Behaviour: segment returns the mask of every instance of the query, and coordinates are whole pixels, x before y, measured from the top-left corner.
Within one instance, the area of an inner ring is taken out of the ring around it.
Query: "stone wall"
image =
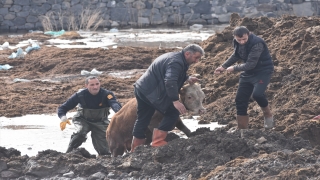
[[[283,14],[293,14],[299,16],[308,16],[319,15],[318,8],[320,4],[317,0],[0,0],[0,32],[16,32],[22,30],[44,30],[48,30],[49,26],[42,23],[46,18],[51,20],[52,30],[59,30],[63,29],[68,30],[79,28],[81,21],[81,14],[88,13],[83,16],[87,16],[92,12],[100,12],[99,17],[101,21],[98,27],[105,28],[109,28],[117,26],[126,27],[141,27],[157,25],[176,25],[207,24],[215,24],[228,23],[231,13],[235,12],[240,14],[241,16],[254,17],[262,16],[273,17],[281,16]]]

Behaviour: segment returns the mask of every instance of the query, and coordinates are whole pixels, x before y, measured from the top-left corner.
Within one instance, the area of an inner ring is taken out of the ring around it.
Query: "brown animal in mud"
[[[106,136],[110,151],[113,156],[123,155],[124,151],[130,151],[131,147],[132,137],[133,139],[132,133],[135,122],[137,118],[137,102],[135,98],[133,98],[127,103],[123,106],[121,110],[116,113],[112,118],[110,123],[107,129]],[[189,85],[189,84],[182,87],[179,93],[180,95],[180,100],[185,106],[187,110],[192,111],[193,114],[201,114],[205,112],[205,108],[203,107],[202,102],[204,100],[205,96],[199,84]],[[153,116],[147,130],[146,135],[147,137],[146,144],[150,144],[152,137],[152,132],[154,128],[157,128],[163,116],[160,112],[156,111]],[[176,124],[176,127],[183,132],[189,137],[191,132],[184,124],[180,118],[179,119]]]

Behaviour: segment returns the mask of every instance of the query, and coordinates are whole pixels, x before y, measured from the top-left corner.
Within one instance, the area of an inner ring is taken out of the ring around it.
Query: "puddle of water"
[[[209,37],[217,32],[221,31],[228,25],[218,25],[210,26],[208,25],[199,30],[194,31],[186,27],[184,28],[164,28],[132,29],[121,29],[117,32],[107,31],[102,32],[96,31],[93,32],[89,31],[77,31],[83,39],[67,40],[53,38],[47,41],[51,44],[49,46],[56,46],[60,48],[98,48],[100,47],[105,49],[110,48],[114,48],[123,46],[142,47],[162,47],[166,48],[183,47],[191,43],[196,43],[205,40]],[[31,39],[20,42],[17,46],[9,46],[10,49],[15,49],[19,47],[25,47],[30,45]],[[10,35],[7,37],[22,37],[22,35]]]
[[[7,126],[3,126],[0,128],[7,129],[15,130],[30,129],[44,129],[44,126],[39,126],[41,125],[36,126],[32,125],[5,125]]]
[[[60,119],[55,115],[43,115],[27,115],[25,116],[12,118],[0,117],[0,146],[7,148],[14,148],[20,151],[22,155],[34,156],[38,154],[39,151],[43,151],[49,149],[55,150],[61,152],[65,152],[68,146],[69,141],[74,129],[74,124],[68,125],[64,131],[60,131]],[[193,131],[200,127],[210,127],[211,130],[221,126],[216,123],[206,124],[199,125],[197,120],[193,119],[184,119],[183,121],[190,130]],[[93,147],[90,133],[88,133],[88,137],[87,141],[80,146],[86,149],[92,154],[97,154]],[[184,134],[178,130],[174,130],[177,134],[184,138],[186,138]],[[67,117],[72,117],[76,112],[70,112],[72,113],[67,113]],[[112,110],[109,117],[110,118],[114,113]]]
[[[41,79],[26,79],[16,78],[12,80],[12,82],[28,82],[34,81],[51,82],[67,82],[71,81],[75,79],[82,78],[86,75],[88,75],[89,74],[82,75],[80,71],[78,75],[71,74],[67,75],[54,75],[49,77],[45,77]],[[141,75],[147,70],[145,69],[130,69],[132,70],[113,71],[107,71],[105,72],[101,71],[101,74],[108,74],[108,75],[113,77],[125,79],[126,78],[131,78],[137,75]],[[0,79],[6,79],[6,77],[0,77]],[[97,76],[99,74],[92,74],[91,72],[91,75],[93,75]],[[8,82],[11,82],[9,79]]]

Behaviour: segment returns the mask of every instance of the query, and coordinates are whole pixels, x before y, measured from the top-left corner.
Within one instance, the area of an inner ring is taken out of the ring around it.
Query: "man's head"
[[[233,32],[234,37],[237,42],[242,45],[244,45],[248,40],[249,35],[250,33],[248,29],[244,26],[239,26],[235,28]]]
[[[189,65],[199,62],[200,58],[205,54],[204,50],[199,45],[195,44],[191,44],[187,46],[183,49],[184,55],[186,60]]]
[[[85,86],[92,95],[97,95],[99,93],[100,87],[100,83],[97,77],[93,76],[90,76],[86,78],[85,82]]]

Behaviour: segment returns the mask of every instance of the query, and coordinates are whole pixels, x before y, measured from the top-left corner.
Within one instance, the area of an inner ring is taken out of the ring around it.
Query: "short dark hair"
[[[191,44],[187,46],[183,49],[185,53],[186,51],[187,53],[187,51],[192,53],[193,54],[197,52],[198,52],[203,56],[205,53],[202,47],[196,44]]]
[[[239,26],[235,28],[233,32],[233,35],[236,36],[240,37],[240,38],[245,34],[249,35],[250,32],[249,31],[245,26]]]
[[[95,76],[90,76],[85,79],[85,83],[86,85],[89,84],[89,80],[94,79],[99,79]]]

